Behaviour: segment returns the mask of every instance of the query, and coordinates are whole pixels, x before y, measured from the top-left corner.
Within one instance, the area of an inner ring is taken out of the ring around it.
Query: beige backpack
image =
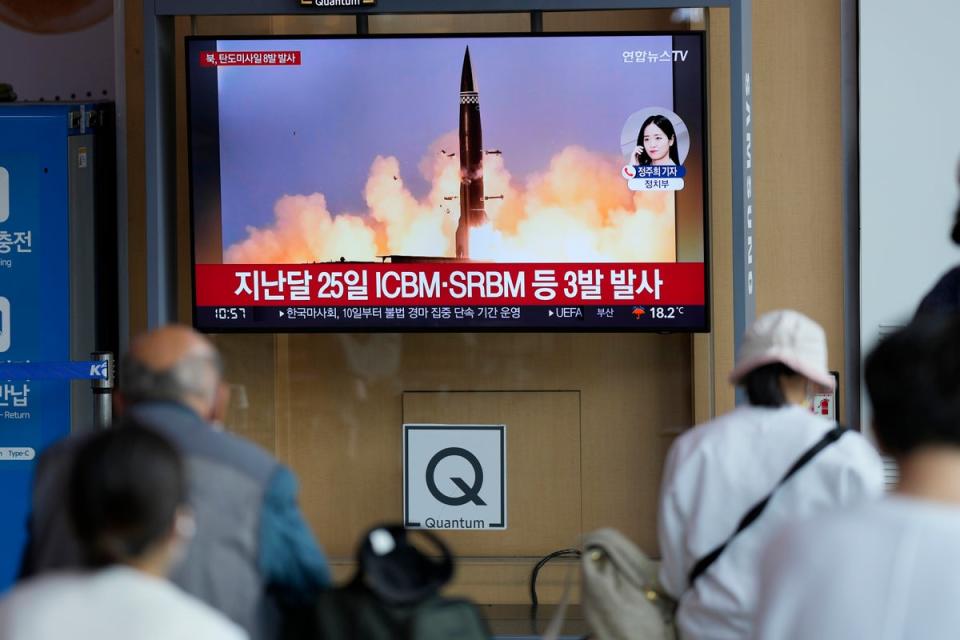
[[[628,539],[616,530],[607,528],[595,531],[585,535],[581,560],[581,595],[584,614],[596,640],[676,640],[675,616],[677,601],[663,590],[658,578],[659,562],[653,561]],[[695,563],[688,576],[688,589],[708,570],[735,538],[759,518],[779,488],[822,451],[841,438],[848,430],[838,424],[801,455],[769,493],[745,513],[737,527],[727,539]],[[543,639],[555,640],[559,635],[569,598],[570,583]]]
[[[591,532],[585,536],[581,565],[581,595],[584,614],[596,640],[674,640],[676,636],[674,621],[676,602],[661,588],[658,578],[659,563],[650,559],[635,545],[618,531],[608,528]],[[551,624],[543,638],[555,638],[560,626]],[[565,609],[565,601],[560,608]]]

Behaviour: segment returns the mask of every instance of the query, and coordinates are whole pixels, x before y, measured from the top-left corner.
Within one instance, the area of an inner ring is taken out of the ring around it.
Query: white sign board
[[[809,408],[813,413],[833,422],[839,422],[838,411],[839,389],[839,373],[834,371],[830,372],[834,379],[834,390],[824,393],[818,393],[813,395],[811,399]]]
[[[812,409],[815,414],[820,416],[833,422],[837,421],[834,393],[828,393],[826,394],[816,394],[813,396]]]
[[[440,425],[404,424],[403,431],[404,524],[406,528],[459,530],[505,530],[507,526],[506,444],[505,425]]]

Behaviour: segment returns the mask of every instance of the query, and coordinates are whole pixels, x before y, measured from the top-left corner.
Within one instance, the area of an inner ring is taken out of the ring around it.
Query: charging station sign
[[[68,113],[72,106],[13,105],[0,107],[0,291],[0,368],[9,363],[67,362],[70,358],[70,271],[68,161]],[[70,433],[71,388],[69,380],[37,379],[0,373],[0,502],[4,515],[0,522],[0,592],[13,583],[19,568],[20,553],[26,539],[25,523],[30,508],[31,482],[37,457],[50,443]]]
[[[403,436],[404,527],[415,529],[462,530],[505,530],[507,526],[506,443],[505,425],[440,425],[404,424]]]

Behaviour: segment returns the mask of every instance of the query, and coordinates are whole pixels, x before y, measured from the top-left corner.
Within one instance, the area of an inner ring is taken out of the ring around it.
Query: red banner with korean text
[[[329,263],[296,265],[200,264],[196,266],[196,306],[260,306],[303,305],[345,306],[370,305],[642,305],[705,305],[704,263],[532,263],[514,264],[438,262],[431,263]]]

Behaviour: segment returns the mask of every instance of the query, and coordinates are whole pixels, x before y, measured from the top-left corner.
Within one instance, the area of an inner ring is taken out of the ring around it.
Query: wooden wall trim
[[[129,331],[131,336],[141,333],[147,326],[146,266],[147,244],[146,232],[145,169],[145,131],[143,29],[143,3],[135,0],[128,0],[124,5],[125,44],[123,54],[125,58],[124,76],[126,101],[127,215],[127,270],[128,284],[127,297],[129,309]]]

